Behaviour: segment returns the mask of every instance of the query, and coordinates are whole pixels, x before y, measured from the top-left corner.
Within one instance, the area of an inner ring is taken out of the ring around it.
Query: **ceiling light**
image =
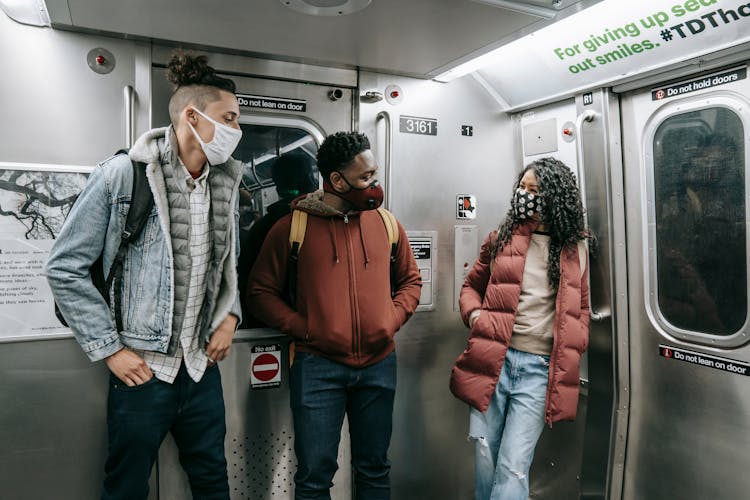
[[[553,9],[532,4],[518,0],[471,0],[475,2],[497,7],[504,9],[529,15],[546,19],[552,19],[557,15],[557,11]],[[559,1],[557,5],[562,4]],[[556,5],[554,1],[552,5]]]
[[[371,3],[371,0],[279,0],[282,4],[291,9],[306,14],[320,16],[336,16],[349,14],[363,9]]]

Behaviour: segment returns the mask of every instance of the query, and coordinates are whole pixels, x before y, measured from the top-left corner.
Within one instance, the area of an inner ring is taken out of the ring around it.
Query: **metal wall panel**
[[[126,115],[123,88],[135,85],[137,57],[141,52],[136,42],[93,36],[89,36],[26,26],[15,23],[4,15],[0,15],[0,72],[4,75],[0,80],[0,104],[3,114],[0,130],[0,161],[78,165],[93,165],[125,146]],[[87,67],[87,53],[97,47],[105,48],[115,56],[114,70],[108,74],[98,74]]]
[[[392,172],[388,180],[383,172],[379,177],[390,193],[391,210],[407,230],[437,230],[439,257],[434,285],[436,310],[416,313],[396,336],[399,380],[394,413],[394,432],[390,450],[394,499],[473,499],[473,445],[467,441],[469,411],[466,405],[453,397],[447,386],[453,362],[465,347],[469,332],[453,309],[454,225],[478,225],[481,240],[497,226],[509,203],[512,182],[519,168],[513,138],[513,124],[477,82],[469,77],[446,84],[363,72],[360,77],[361,91],[377,90],[383,93],[390,83],[401,86],[403,101],[393,106],[386,101],[360,104],[360,129],[370,137],[382,170],[386,169],[385,127],[376,115],[386,110],[392,122]],[[438,119],[437,136],[399,133],[399,117],[403,115]],[[457,194],[474,194],[477,199],[477,219],[456,221],[456,198]],[[461,135],[461,125],[472,125],[474,133],[471,137]]]

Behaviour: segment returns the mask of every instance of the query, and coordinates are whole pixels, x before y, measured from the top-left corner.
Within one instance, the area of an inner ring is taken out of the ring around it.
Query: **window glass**
[[[317,144],[313,137],[306,131],[298,128],[245,124],[240,124],[243,131],[242,139],[232,156],[243,163],[245,167],[240,188],[240,221],[241,229],[246,230],[266,213],[268,206],[279,200],[273,177],[273,170],[278,158],[283,155],[294,160],[294,164],[305,163],[310,167],[311,175],[317,185],[319,176],[316,164]],[[278,165],[285,164],[281,161]]]
[[[744,132],[739,116],[727,108],[716,107],[671,116],[658,127],[654,139],[654,173],[658,306],[665,320],[678,329],[713,335],[731,335],[740,330],[747,316]]]

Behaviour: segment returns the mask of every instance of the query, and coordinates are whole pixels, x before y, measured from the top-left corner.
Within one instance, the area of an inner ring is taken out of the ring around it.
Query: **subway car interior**
[[[577,419],[545,427],[531,466],[529,499],[679,500],[737,499],[750,497],[750,346],[748,264],[750,257],[750,79],[750,2],[739,0],[269,0],[211,2],[198,0],[0,0],[0,446],[0,498],[11,500],[86,500],[100,497],[107,449],[107,366],[89,361],[69,330],[56,318],[52,293],[41,270],[74,201],[96,165],[150,129],[169,125],[167,64],[175,48],[207,56],[209,64],[236,83],[243,137],[233,156],[244,164],[240,190],[240,231],[246,231],[278,198],[270,168],[278,156],[290,152],[314,162],[323,138],[337,131],[361,131],[370,138],[387,207],[405,228],[424,283],[416,313],[397,334],[398,376],[390,450],[392,499],[467,500],[474,498],[474,448],[468,436],[469,407],[449,392],[450,369],[467,344],[468,331],[458,312],[458,293],[486,235],[497,228],[508,208],[515,180],[525,164],[551,155],[575,172],[589,226],[597,241],[590,248],[590,343],[582,361]],[[294,499],[294,434],[289,400],[290,340],[271,328],[239,328],[229,357],[220,364],[226,410],[226,450],[231,499]],[[150,500],[192,498],[173,440],[166,438],[150,477]],[[344,422],[332,499],[353,499],[350,441]]]

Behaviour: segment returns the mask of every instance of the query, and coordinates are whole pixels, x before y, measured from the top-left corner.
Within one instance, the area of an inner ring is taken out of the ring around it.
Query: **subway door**
[[[748,327],[748,129],[750,125],[750,83],[746,78],[746,65],[631,92],[622,99],[628,262],[627,273],[630,310],[630,336],[631,396],[623,495],[628,500],[675,498],[686,500],[747,497],[750,439],[750,351]]]
[[[232,498],[268,499],[293,498],[296,463],[293,446],[294,433],[289,400],[289,342],[287,337],[267,328],[259,328],[257,322],[245,322],[235,336],[232,355],[220,365],[226,406],[227,435],[225,445]],[[351,129],[352,105],[352,89],[345,84],[328,86],[267,79],[230,76],[236,83],[241,112],[240,123],[244,136],[232,156],[244,163],[245,169],[240,188],[240,225],[241,243],[250,228],[278,198],[272,176],[273,163],[282,155],[294,155],[297,161],[307,162],[315,178],[320,180],[315,160],[318,148],[327,134]],[[160,498],[189,498],[189,486],[179,464],[175,443],[169,437],[159,454]],[[339,448],[339,467],[331,493],[333,500],[351,498],[350,456],[346,423]],[[155,100],[154,115],[159,122],[167,124],[166,103],[170,94],[162,68],[155,68],[153,80]],[[248,271],[240,252],[240,288],[244,290]],[[271,366],[277,374],[258,371]]]
[[[423,276],[422,305],[396,336],[398,363],[398,382],[393,419],[393,435],[390,446],[392,495],[393,500],[434,499],[474,499],[473,444],[467,441],[469,413],[468,406],[453,397],[448,387],[451,369],[456,359],[466,346],[468,331],[460,319],[456,304],[464,270],[476,259],[482,239],[496,227],[509,205],[512,186],[518,167],[514,152],[513,127],[509,117],[476,80],[468,76],[446,84],[387,75],[364,72],[360,74],[360,129],[370,137],[380,168],[379,178],[385,186],[387,205],[409,233]],[[458,201],[468,199],[465,195],[474,196],[472,206],[458,205]],[[386,96],[373,103],[373,91]],[[429,260],[425,249],[429,245]]]

